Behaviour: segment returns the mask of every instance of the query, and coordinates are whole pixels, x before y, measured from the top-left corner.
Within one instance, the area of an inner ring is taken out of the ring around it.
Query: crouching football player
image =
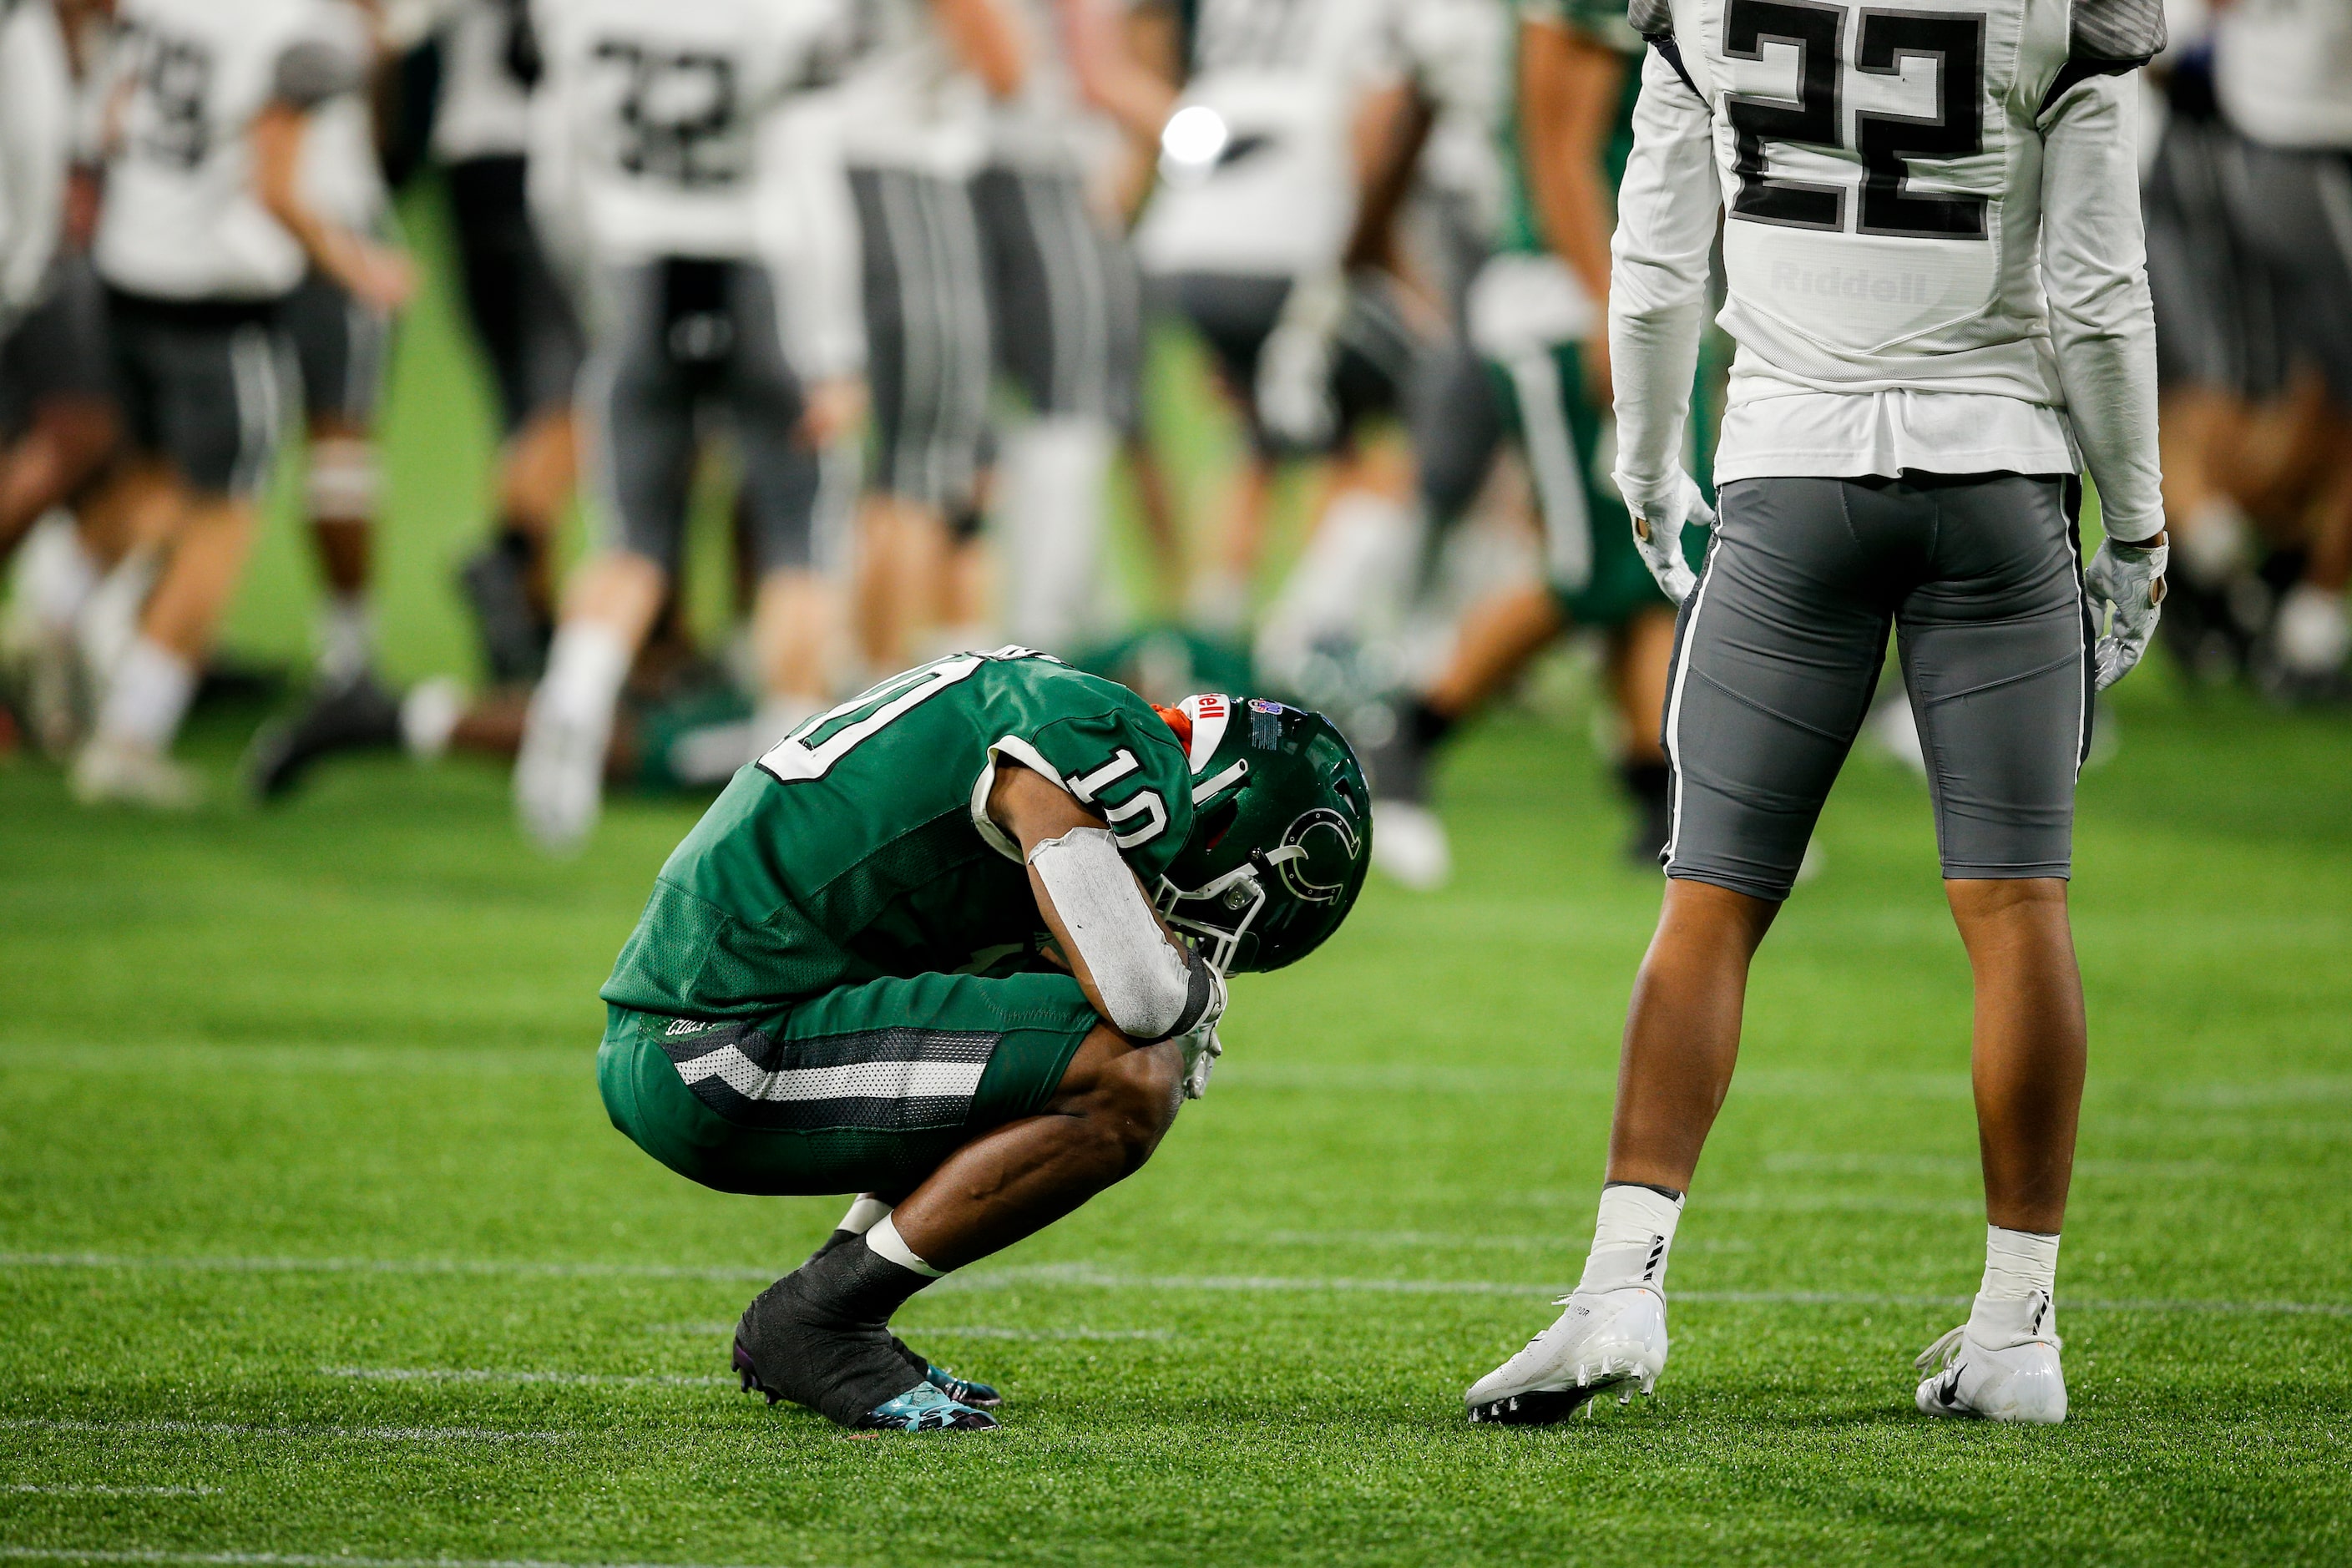
[[[598,1075],[614,1124],[671,1170],[719,1191],[766,1194],[863,1194],[824,1249],[751,1301],[737,1329],[732,1357],[747,1388],[803,1404],[853,1429],[986,1430],[994,1392],[938,1370],[890,1333],[895,1310],[934,1279],[1038,1231],[1139,1167],[1213,1068],[1228,973],[1278,968],[1309,953],[1339,927],[1360,890],[1370,854],[1369,795],[1356,757],[1326,719],[1270,702],[1199,695],[1169,710],[1043,655],[1013,648],[946,658],[910,670],[805,723],[739,775],[669,859],[602,996],[611,1005]]]

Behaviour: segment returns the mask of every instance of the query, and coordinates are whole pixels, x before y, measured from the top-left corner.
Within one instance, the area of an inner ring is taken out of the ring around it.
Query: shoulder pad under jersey
[[[2165,48],[2168,34],[2163,0],[2074,0],[2071,16],[2071,54],[2075,58],[2137,64],[2143,63]],[[1637,5],[1657,0],[1635,0]]]

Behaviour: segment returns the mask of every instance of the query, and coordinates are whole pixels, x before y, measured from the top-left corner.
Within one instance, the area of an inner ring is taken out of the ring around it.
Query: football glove
[[[2137,544],[2113,540],[2105,540],[2083,575],[2095,607],[2103,605],[2113,607],[2109,628],[2095,645],[2095,663],[2097,689],[2104,690],[2117,682],[2139,662],[2158,626],[2166,592],[2165,574],[2168,561],[2168,535],[2160,531],[2152,540]]]
[[[1631,512],[1636,546],[1655,582],[1670,600],[1679,606],[1694,589],[1696,578],[1681,548],[1684,526],[1692,521],[1712,528],[1717,518],[1694,479],[1677,467],[1661,487],[1647,489],[1631,483],[1622,472],[1613,476]]]
[[[1348,282],[1337,272],[1299,278],[1289,290],[1276,325],[1262,350],[1255,390],[1259,418],[1268,433],[1286,445],[1307,450],[1327,446],[1336,430],[1339,416],[1330,387],[1337,334],[1348,302]]]
[[[1215,1022],[1210,1021],[1178,1039],[1184,1066],[1181,1086],[1182,1099],[1196,1100],[1203,1097],[1216,1059],[1221,1057],[1223,1048],[1217,1035]]]

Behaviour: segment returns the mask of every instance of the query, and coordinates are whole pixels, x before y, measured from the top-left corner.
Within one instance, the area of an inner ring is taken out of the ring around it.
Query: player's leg
[[[590,429],[592,475],[612,537],[583,562],[567,589],[561,622],[551,647],[547,672],[533,694],[512,782],[519,820],[536,842],[557,851],[576,846],[597,819],[615,705],[633,658],[655,622],[677,564],[695,448],[693,393],[672,349],[681,262],[665,261],[610,269],[604,281],[607,301],[591,363],[583,379],[582,417]]]
[[[137,425],[151,433],[154,453],[169,466],[177,505],[168,557],[139,618],[138,631],[113,667],[88,742],[76,762],[72,782],[79,798],[173,807],[190,805],[199,794],[194,777],[167,757],[258,528],[257,490],[267,477],[283,408],[277,339],[267,320],[220,321],[151,305],[141,320],[126,324],[119,300],[116,324],[134,335],[123,356],[135,362],[149,409]]]
[[[987,170],[974,184],[974,198],[990,257],[994,341],[1000,367],[1024,395],[1030,414],[1003,435],[997,507],[1007,558],[1005,619],[1010,635],[1024,645],[1066,655],[1096,619],[1109,470],[1120,411],[1117,257],[1112,241],[1101,233],[1076,174],[1008,168]]]
[[[878,670],[897,669],[918,653],[944,614],[950,549],[950,518],[972,499],[986,417],[991,351],[980,247],[969,195],[961,184],[905,170],[854,169],[852,189],[860,224],[877,450],[876,471],[860,518],[856,622],[866,658]]]
[[[1925,567],[1921,509],[1887,486],[1806,478],[1746,480],[1725,488],[1717,531],[1698,586],[1682,608],[1663,732],[1675,787],[1661,922],[1636,979],[1623,1043],[1608,1169],[1591,1255],[1564,1315],[1468,1394],[1473,1418],[1517,1423],[1558,1421],[1604,1388],[1649,1387],[1665,1363],[1663,1282],[1682,1202],[1736,1064],[1748,963],[1793,884],[1816,818],[1871,702],[1893,603]]]
[[[5,560],[32,524],[53,508],[65,504],[96,474],[120,439],[120,422],[111,379],[103,289],[84,254],[68,251],[53,266],[43,299],[7,334],[0,353],[0,427],[9,437],[0,456],[0,560]]]
[[[527,213],[525,162],[521,157],[493,156],[456,162],[446,170],[466,313],[490,370],[505,437],[499,459],[490,542],[462,569],[461,581],[479,623],[493,682],[510,685],[534,680],[541,671],[554,619],[552,542],[575,485],[578,460],[572,400],[584,351],[580,328],[567,298],[539,247]]]
[[[751,566],[756,576],[751,632],[761,692],[753,721],[754,751],[761,751],[830,703],[828,659],[835,609],[832,585],[818,566],[819,512],[826,500],[825,457],[801,431],[805,398],[773,325],[779,318],[772,281],[763,267],[746,263],[734,268],[732,316],[739,328],[727,372],[726,391],[742,467],[741,514],[748,528]]]
[[[887,1325],[897,1306],[948,1267],[971,1260],[1045,1224],[1141,1164],[1174,1114],[1180,1066],[1171,1048],[1135,1048],[1106,1029],[1066,974],[1024,973],[1001,979],[933,974],[842,988],[795,1005],[775,1018],[751,1025],[676,1021],[615,1010],[599,1058],[600,1084],[615,1125],[672,1170],[722,1191],[787,1194],[858,1190],[903,1199],[911,1241],[877,1208],[852,1212],[868,1229],[813,1258],[755,1301],[739,1333],[739,1361],[761,1385],[851,1425],[908,1425],[879,1408],[929,1385],[927,1363],[897,1348]]]
[[[1968,1323],[1949,1343],[1948,1363],[1922,1384],[1918,1405],[1931,1415],[1972,1414],[2021,1421],[2063,1421],[2066,1405],[2052,1298],[2084,1073],[2085,1044],[2082,989],[2065,910],[2074,787],[2091,727],[2091,621],[2079,586],[2069,479],[2011,477],[1927,486],[1926,494],[1938,509],[1937,573],[1898,611],[1905,673],[1927,758],[1948,896],[1969,952],[1976,990],[1974,1071],[1989,1216],[1988,1271]]]
[[[247,782],[264,800],[291,789],[310,759],[327,752],[397,747],[401,739],[398,702],[376,681],[372,592],[375,527],[380,485],[374,424],[392,330],[390,316],[361,303],[331,280],[314,271],[282,306],[279,321],[295,355],[308,432],[305,507],[325,589],[319,622],[317,679],[302,710],[257,731],[246,761]]]

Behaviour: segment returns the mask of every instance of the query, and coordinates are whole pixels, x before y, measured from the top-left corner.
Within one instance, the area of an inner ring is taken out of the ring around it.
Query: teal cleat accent
[[[858,1430],[916,1432],[981,1432],[999,1429],[1000,1424],[993,1416],[961,1403],[928,1383],[872,1409],[856,1424]]]

